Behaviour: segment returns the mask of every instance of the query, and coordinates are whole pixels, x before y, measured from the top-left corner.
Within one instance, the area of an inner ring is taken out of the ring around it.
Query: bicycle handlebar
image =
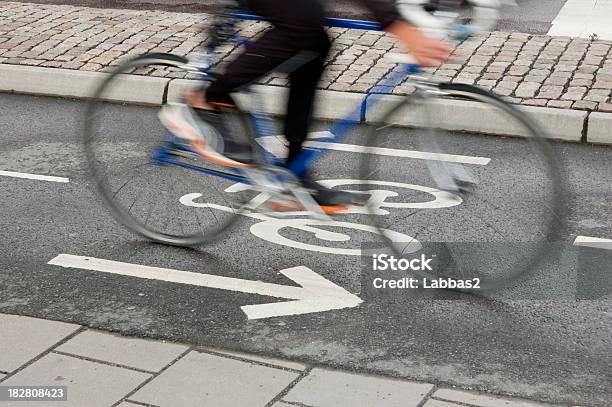
[[[382,27],[378,23],[364,20],[356,20],[336,18],[325,18],[325,25],[330,27],[345,28],[368,30],[377,31],[382,31]],[[230,16],[238,19],[252,21],[265,21],[262,17],[249,12],[239,11],[236,11],[229,13]]]

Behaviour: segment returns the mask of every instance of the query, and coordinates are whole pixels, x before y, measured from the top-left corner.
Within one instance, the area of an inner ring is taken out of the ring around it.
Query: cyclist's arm
[[[384,30],[396,36],[408,49],[420,65],[427,66],[436,66],[448,59],[450,48],[446,45],[425,35],[422,31],[415,26],[404,20],[400,15],[392,0],[360,0],[370,11],[374,17],[382,26]]]

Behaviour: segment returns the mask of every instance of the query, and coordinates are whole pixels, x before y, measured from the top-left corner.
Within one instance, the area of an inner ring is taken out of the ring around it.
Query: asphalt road
[[[497,28],[499,30],[544,34],[548,32],[551,23],[565,2],[565,0],[516,0],[517,7],[504,6],[501,19]],[[26,2],[45,4],[67,4],[105,8],[157,9],[180,12],[206,12],[211,10],[215,5],[221,3],[217,0],[198,1],[194,0],[29,0]],[[363,19],[371,19],[366,10],[361,6],[357,0],[324,0],[330,15],[346,18]]]
[[[575,405],[607,405],[612,397],[610,386],[612,305],[609,294],[575,301],[576,269],[588,258],[592,272],[608,285],[612,251],[585,251],[570,245],[576,235],[612,237],[610,165],[611,148],[558,143],[555,152],[567,169],[568,230],[561,236],[561,251],[531,279],[515,288],[486,298],[454,294],[443,300],[403,293],[383,298],[363,293],[360,257],[340,254],[336,249],[359,248],[359,237],[351,233],[352,240],[323,241],[304,230],[281,231],[287,239],[336,248],[329,253],[284,246],[254,235],[255,220],[244,219],[233,233],[217,243],[193,249],[175,248],[149,243],[118,226],[97,198],[85,169],[80,138],[84,102],[14,95],[0,95],[0,170],[68,177],[71,182],[59,183],[0,176],[0,223],[0,312],[62,320],[135,336],[159,338],[291,358],[316,364],[403,377]],[[302,315],[249,320],[239,307],[279,300],[258,295],[54,266],[47,263],[61,253],[293,286],[278,270],[304,265],[365,301],[357,307]],[[454,134],[445,146],[451,154],[490,157],[492,162],[477,172],[487,186],[486,197],[508,197],[492,207],[509,221],[523,221],[524,230],[510,230],[511,237],[527,237],[538,229],[530,215],[536,208],[514,215],[502,215],[543,186],[535,165],[520,140]],[[129,161],[159,133],[154,108],[114,106],[108,110],[108,130],[116,136],[106,154],[118,163]],[[460,227],[471,220],[458,209],[445,208],[395,225],[396,231],[409,234],[428,230],[425,223],[436,222],[442,232],[460,231],[467,242],[487,232],[485,228]],[[320,167],[317,178],[347,178],[355,167],[355,153],[337,153]],[[392,174],[403,174],[402,182],[425,185],[422,161],[392,159]],[[140,184],[159,197],[176,187],[179,194],[193,191],[197,184],[161,183],[160,178],[143,178]],[[389,139],[405,140],[406,130],[389,129]],[[404,196],[420,203],[429,199],[425,193]],[[341,220],[364,222],[358,213]],[[357,140],[363,127],[347,143]],[[361,237],[362,241],[373,241],[372,236]]]

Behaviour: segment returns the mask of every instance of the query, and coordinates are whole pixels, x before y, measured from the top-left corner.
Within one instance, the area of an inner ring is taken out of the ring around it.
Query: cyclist
[[[331,44],[324,28],[324,8],[319,0],[245,0],[246,7],[267,20],[273,26],[251,44],[220,73],[216,74],[207,89],[187,92],[185,96],[186,104],[167,105],[159,112],[162,123],[176,135],[187,140],[200,155],[216,163],[233,167],[244,167],[252,160],[251,146],[233,139],[230,133],[225,130],[220,119],[220,112],[235,107],[230,94],[237,89],[277,69],[289,72],[290,91],[284,126],[284,134],[288,142],[287,167],[298,156],[307,137],[309,124],[311,120],[316,87],[324,68],[324,63]],[[369,10],[385,31],[396,36],[421,66],[437,66],[447,58],[451,50],[444,44],[427,36],[416,27],[401,19],[392,0],[360,0]],[[308,174],[297,173],[303,184],[325,212],[329,213],[344,209],[350,204],[350,194],[325,188],[311,179]]]

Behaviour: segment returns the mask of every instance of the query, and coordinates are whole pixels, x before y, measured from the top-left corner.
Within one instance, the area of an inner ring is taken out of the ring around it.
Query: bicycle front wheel
[[[114,218],[130,230],[151,240],[170,245],[191,246],[211,241],[220,237],[235,221],[245,197],[237,185],[237,179],[227,175],[222,168],[199,158],[196,154],[169,148],[174,138],[162,126],[157,117],[159,107],[124,105],[109,102],[113,95],[125,91],[120,88],[125,85],[125,74],[133,74],[162,76],[172,73],[172,77],[186,77],[188,73],[185,69],[188,60],[169,54],[146,54],[123,62],[100,84],[88,105],[85,118],[84,141],[87,160],[97,191]],[[223,119],[230,130],[248,138],[251,130],[244,114],[240,112],[224,114]]]
[[[370,197],[366,205],[371,224],[380,230],[385,246],[396,256],[407,257],[405,248],[385,236],[386,229],[414,236],[422,246],[422,255],[433,258],[434,267],[411,271],[416,275],[430,280],[455,280],[446,287],[459,289],[487,291],[504,287],[544,266],[554,248],[554,243],[562,236],[564,224],[563,175],[550,143],[538,126],[523,112],[494,94],[473,86],[460,84],[439,84],[435,92],[419,91],[381,114],[377,124],[371,125],[367,143],[368,149],[361,164],[362,192]],[[469,110],[470,115],[457,117],[457,108]],[[486,135],[493,132],[516,137],[493,137]],[[454,99],[439,98],[440,94]],[[410,257],[418,255],[411,250]]]

